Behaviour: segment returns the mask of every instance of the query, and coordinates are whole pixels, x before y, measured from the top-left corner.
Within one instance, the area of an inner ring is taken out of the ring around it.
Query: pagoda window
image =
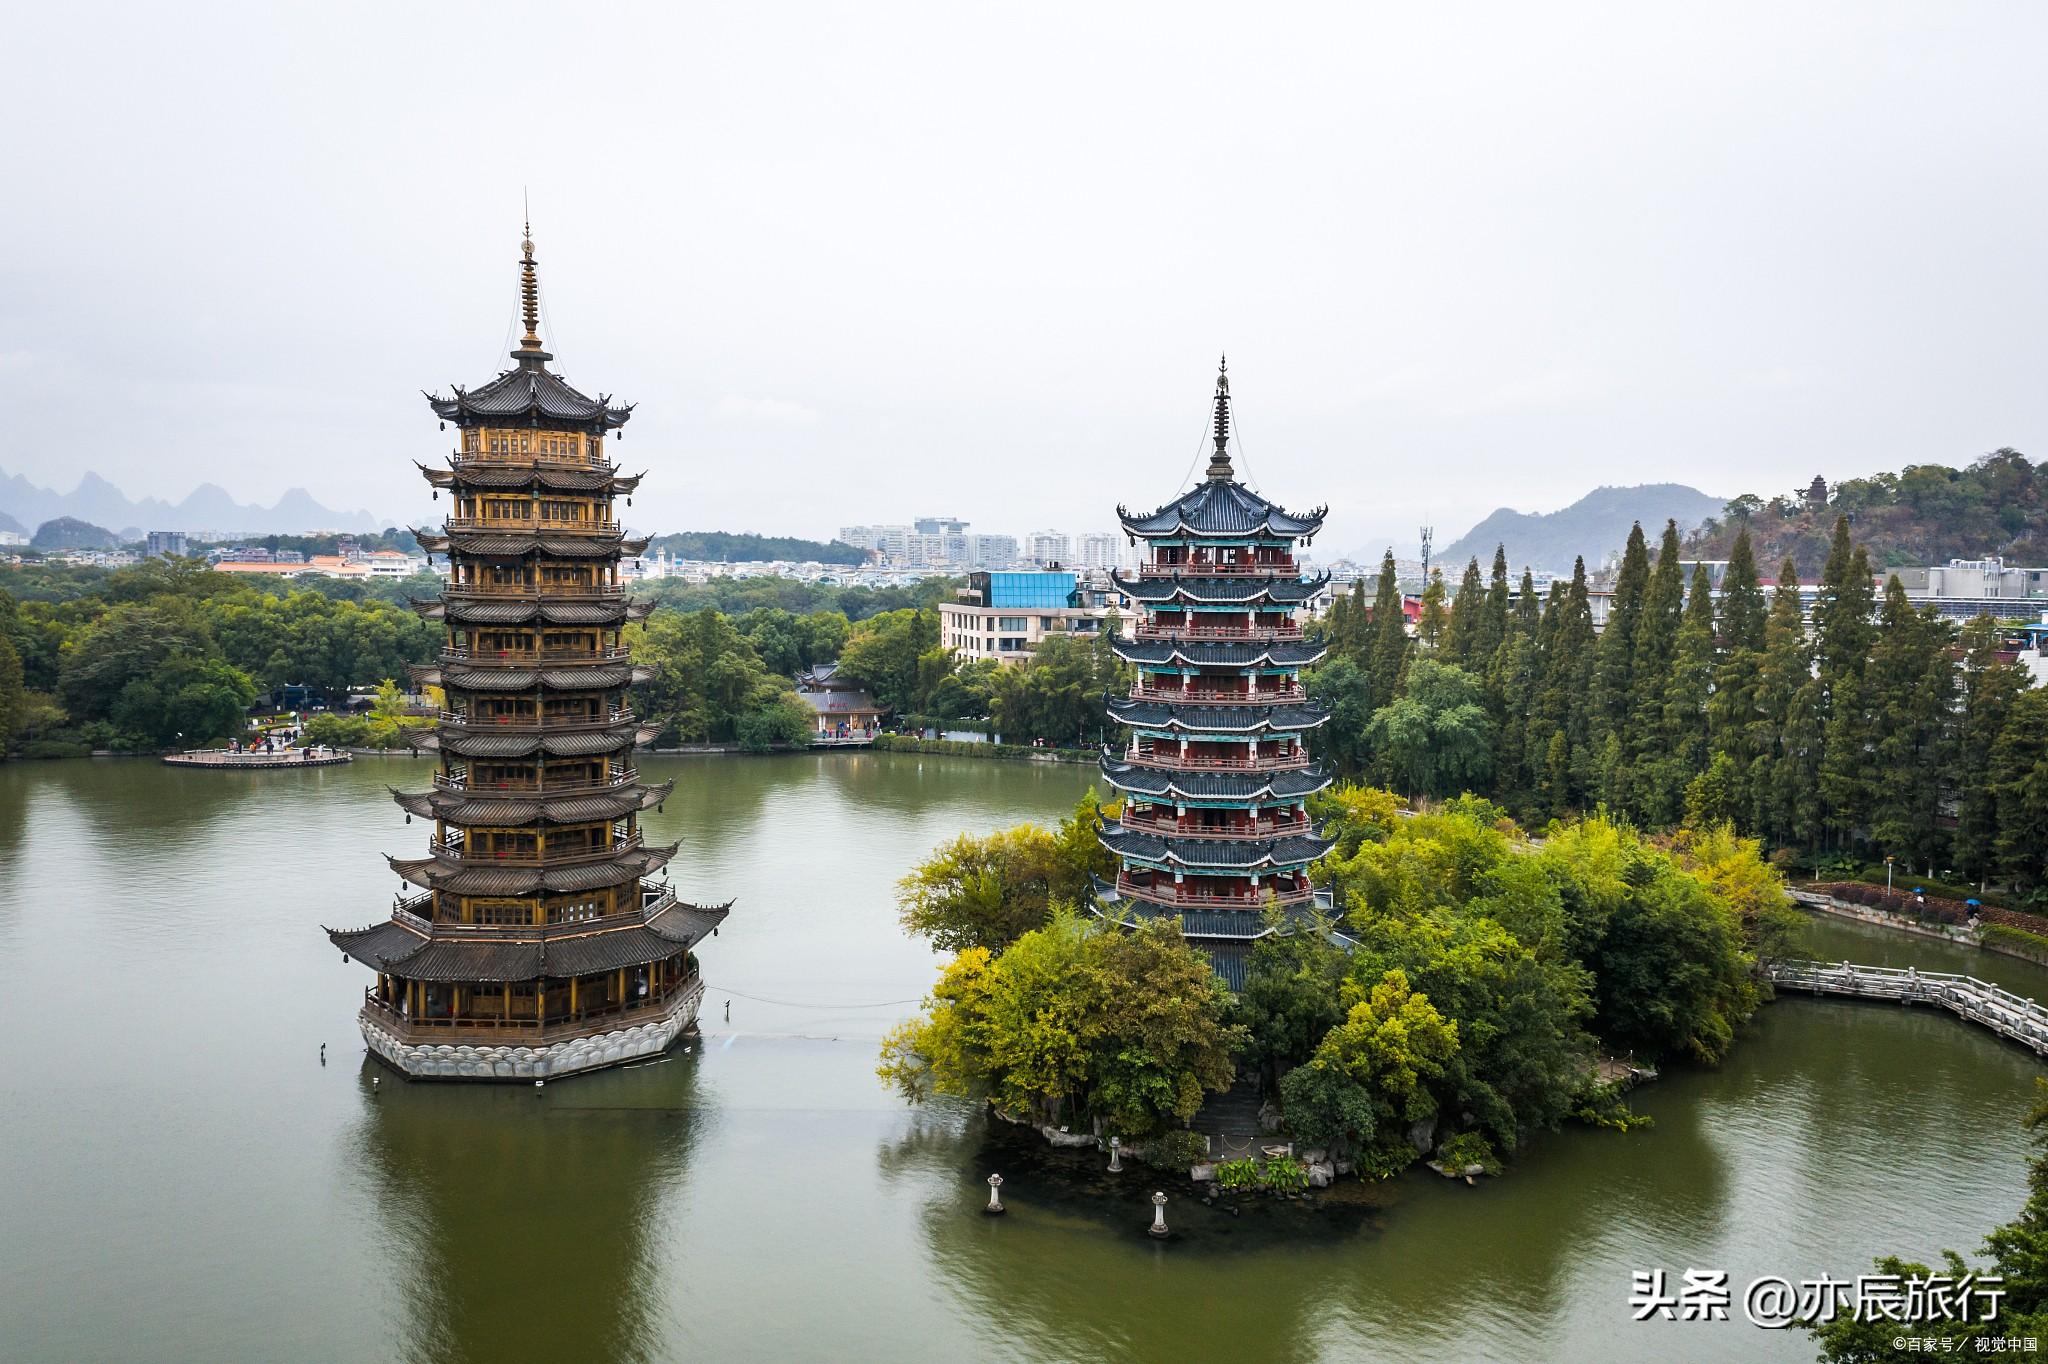
[[[470,899],[467,903],[469,913],[466,922],[488,926],[523,926],[535,924],[538,919],[537,907],[532,901]]]

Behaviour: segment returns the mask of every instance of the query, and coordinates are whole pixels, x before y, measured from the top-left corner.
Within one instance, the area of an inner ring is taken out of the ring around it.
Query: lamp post
[[[1887,878],[1886,887],[1888,897],[1892,893],[1893,885],[1893,872],[1894,856],[1886,855],[1885,860]]]
[[[1001,1175],[992,1173],[987,1180],[989,1188],[989,1200],[983,1212],[991,1216],[1002,1215],[1006,1210],[999,1197],[999,1190],[1004,1181]]]

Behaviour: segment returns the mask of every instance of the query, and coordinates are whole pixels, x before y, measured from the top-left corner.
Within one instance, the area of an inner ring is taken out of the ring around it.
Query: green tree
[[[930,939],[937,949],[956,953],[975,946],[998,951],[1046,922],[1051,910],[1053,886],[1061,881],[1060,845],[1052,833],[1027,823],[982,837],[962,833],[941,847],[898,882],[897,903],[905,931]]]
[[[2022,668],[2002,656],[2000,631],[1989,615],[1980,615],[1965,625],[1960,639],[1963,652],[1962,701],[1949,780],[1957,795],[1957,824],[1954,837],[1955,860],[1967,876],[1980,881],[1989,876],[1997,861],[1997,797],[1993,779],[1995,746],[2007,723],[2013,702],[2028,684]]]
[[[1765,646],[1765,626],[1768,608],[1747,526],[1743,526],[1736,534],[1722,582],[1723,637],[1730,652],[1745,649],[1761,653]]]
[[[1247,1030],[1246,1061],[1261,1068],[1269,1087],[1286,1071],[1306,1061],[1331,1027],[1342,1021],[1341,986],[1345,973],[1345,955],[1321,928],[1289,932],[1276,912],[1267,925],[1270,930],[1254,944],[1235,1006],[1234,1020]]]
[[[1403,597],[1399,587],[1393,554],[1389,549],[1383,557],[1372,614],[1372,642],[1367,693],[1375,706],[1398,694],[1407,659],[1409,645]]]
[[[1483,704],[1483,688],[1480,680],[1464,670],[1431,657],[1418,658],[1409,668],[1407,683],[1400,697],[1375,711],[1368,732],[1369,741],[1405,790],[1414,795],[1445,795],[1483,779],[1491,768],[1492,750],[1490,721]]]
[[[2010,704],[2006,722],[1993,748],[1991,773],[1996,809],[1997,830],[1994,845],[2000,870],[2023,890],[2042,885],[2048,866],[2048,690],[2034,689],[2020,693]]]
[[[1441,650],[1449,631],[1450,619],[1446,604],[1446,590],[1440,570],[1433,570],[1422,594],[1415,641],[1423,653],[1434,654]]]
[[[1487,630],[1485,588],[1476,556],[1469,559],[1459,586],[1452,601],[1443,641],[1444,654],[1449,661],[1471,672],[1483,673],[1489,656],[1485,649]]]
[[[1361,1170],[1386,1178],[1415,1161],[1418,1151],[1405,1135],[1408,1126],[1434,1122],[1439,1108],[1431,1085],[1440,1080],[1459,1047],[1458,1025],[1444,1018],[1427,997],[1413,992],[1403,971],[1390,970],[1348,1011],[1345,1021],[1329,1031],[1310,1060],[1282,1078],[1281,1091],[1289,1126],[1302,1140],[1319,1145],[1349,1145]]]
[[[1949,771],[1955,689],[1951,628],[1931,610],[1915,611],[1898,577],[1888,579],[1877,638],[1867,674],[1872,779],[1868,799],[1873,840],[1880,849],[1931,869],[1941,839],[1938,823],[1944,784]]]

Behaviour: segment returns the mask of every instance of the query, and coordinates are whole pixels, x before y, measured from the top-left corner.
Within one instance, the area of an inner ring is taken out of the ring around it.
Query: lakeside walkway
[[[1797,960],[1767,962],[1765,974],[1780,991],[1803,990],[1813,994],[1894,1002],[1909,1006],[1922,1003],[1938,1006],[2033,1050],[2037,1055],[2048,1056],[2048,1009],[1989,982],[1957,973],[1923,972],[1911,967],[1902,968]]]
[[[233,752],[226,750],[195,750],[163,756],[162,761],[167,765],[225,770],[230,769],[298,769],[346,764],[353,759],[348,752],[329,750],[317,757],[310,748],[269,752]]]

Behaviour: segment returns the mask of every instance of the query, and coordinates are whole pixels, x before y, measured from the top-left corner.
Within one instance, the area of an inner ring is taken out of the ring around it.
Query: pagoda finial
[[[524,365],[530,362],[537,364],[551,358],[544,349],[538,330],[539,314],[537,270],[529,219],[524,225],[523,231],[520,292],[524,332],[518,349],[512,353]]]
[[[1228,450],[1230,431],[1230,402],[1226,354],[1220,359],[1214,399],[1214,434],[1215,450],[1207,470],[1207,477],[1212,480],[1229,481],[1233,476]]]

